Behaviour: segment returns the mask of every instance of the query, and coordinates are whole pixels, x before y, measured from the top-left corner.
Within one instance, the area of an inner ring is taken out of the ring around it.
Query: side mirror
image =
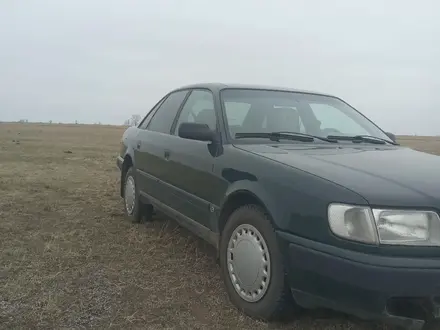
[[[385,132],[388,137],[395,143],[396,143],[396,136],[394,134],[389,132]]]
[[[179,125],[178,132],[178,136],[182,138],[201,141],[207,141],[214,142],[215,138],[215,132],[209,128],[208,124],[195,123],[185,122]]]

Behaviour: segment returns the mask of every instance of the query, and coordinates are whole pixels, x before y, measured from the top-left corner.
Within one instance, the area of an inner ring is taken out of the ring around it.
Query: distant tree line
[[[142,118],[140,114],[132,114],[130,118],[124,121],[124,125],[127,126],[136,126],[141,122]],[[28,123],[28,119],[21,119],[17,121],[20,123]],[[50,124],[54,123],[53,120],[50,120],[46,122]],[[96,122],[93,124],[98,125],[102,125],[102,123],[100,122]],[[74,124],[79,124],[78,120],[75,120]],[[58,123],[61,124],[61,123],[62,122]]]
[[[141,115],[137,114],[133,114],[130,118],[124,121],[124,125],[127,126],[137,126],[140,122],[142,118],[141,119]]]

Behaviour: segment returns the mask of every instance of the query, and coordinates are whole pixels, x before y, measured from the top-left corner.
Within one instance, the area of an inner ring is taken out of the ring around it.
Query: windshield
[[[344,102],[334,97],[297,92],[241,89],[223,89],[221,93],[221,101],[225,110],[229,131],[232,138],[238,133],[295,132],[323,137],[332,136],[352,136],[367,135],[391,141],[389,137],[368,119]]]

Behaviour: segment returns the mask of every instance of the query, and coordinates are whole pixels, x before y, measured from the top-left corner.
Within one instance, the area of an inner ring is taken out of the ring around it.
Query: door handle
[[[141,142],[142,141],[138,140],[136,145],[138,150],[139,149],[141,148]]]
[[[169,150],[165,150],[164,155],[165,160],[167,160],[168,161],[170,157],[170,151]]]

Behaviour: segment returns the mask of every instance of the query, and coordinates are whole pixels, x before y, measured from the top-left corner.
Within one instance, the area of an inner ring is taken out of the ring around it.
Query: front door
[[[178,135],[178,127],[183,122],[195,122],[207,124],[212,130],[217,130],[217,116],[214,107],[213,94],[207,90],[193,90],[187,99],[177,119],[169,145],[169,158],[167,163],[167,167],[169,183],[172,187],[176,198],[173,203],[173,207],[182,214],[196,221],[206,227],[211,228],[210,221],[212,214],[212,202],[216,200],[215,191],[218,191],[220,185],[224,185],[223,180],[214,173],[214,169],[217,162],[218,158],[208,146],[208,142],[199,141],[180,138]]]

